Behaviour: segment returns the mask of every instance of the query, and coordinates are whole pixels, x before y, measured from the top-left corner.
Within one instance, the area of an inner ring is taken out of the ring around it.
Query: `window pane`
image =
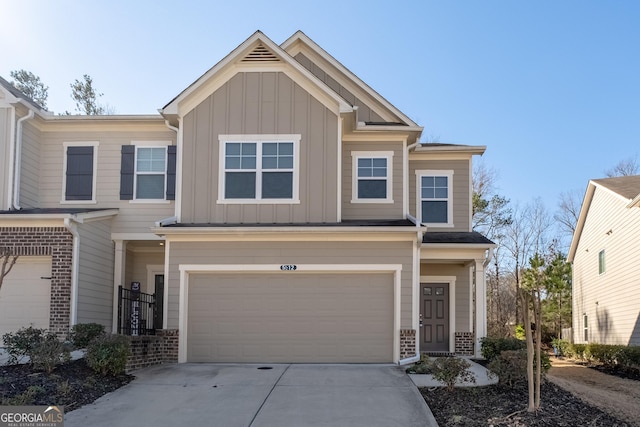
[[[422,201],[422,223],[448,223],[448,215],[447,211],[448,201]]]
[[[278,164],[278,168],[283,169],[293,169],[293,156],[280,156],[279,159]]]
[[[241,169],[255,169],[256,167],[256,160],[255,156],[251,157],[242,157],[241,160]]]
[[[358,170],[358,177],[370,177],[372,176],[372,172],[371,168],[359,167]]]
[[[240,169],[240,157],[236,156],[227,156],[225,160],[225,168],[228,169]]]
[[[423,176],[422,179],[422,187],[433,187],[434,185],[434,177],[430,176]]]
[[[278,153],[278,144],[276,143],[264,143],[263,146],[263,155],[271,155],[276,156]]]
[[[255,156],[256,154],[256,143],[242,143],[242,149],[241,151],[243,155]]]
[[[226,146],[226,154],[229,155],[240,155],[240,148],[241,144],[239,143],[227,143]]]
[[[421,193],[421,198],[424,199],[433,199],[435,196],[435,192],[433,188],[422,188]]]
[[[372,165],[372,159],[370,158],[359,158],[358,161],[358,168],[370,168]]]
[[[288,142],[290,143],[279,143],[279,153],[280,155],[293,156],[293,145],[295,144]]]
[[[434,177],[435,185],[437,187],[447,187],[448,185],[448,177],[444,176],[437,176],[439,177]]]
[[[165,172],[165,165],[166,149],[162,147],[160,148],[137,148],[137,172]]]
[[[434,193],[435,198],[445,198],[445,200],[448,196],[448,192],[447,188],[436,188],[434,191],[435,195]]]
[[[254,199],[256,196],[255,190],[256,182],[256,176],[255,172],[227,172],[225,175],[225,198],[232,199]]]
[[[278,165],[277,157],[273,156],[264,156],[262,162],[262,167],[265,169],[277,169]]]
[[[387,199],[387,184],[386,180],[358,180],[358,193],[357,197],[360,199]]]
[[[375,167],[374,166],[372,175],[375,177],[386,177],[387,175],[387,171],[386,166],[384,167]]]
[[[262,199],[292,199],[293,190],[293,172],[266,172],[262,174]]]
[[[372,164],[374,168],[378,168],[381,167],[386,169],[387,163],[387,159],[385,158],[373,158],[372,160]]]
[[[165,179],[164,175],[137,175],[136,198],[139,199],[165,199],[164,188]]]

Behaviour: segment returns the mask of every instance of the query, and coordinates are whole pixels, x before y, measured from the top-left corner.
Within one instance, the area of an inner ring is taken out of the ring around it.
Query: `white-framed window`
[[[167,146],[137,146],[135,152],[135,172],[134,177],[135,181],[134,186],[135,189],[134,200],[165,200],[165,189],[167,166]]]
[[[588,342],[589,338],[589,331],[588,316],[585,312],[585,314],[583,314],[583,340],[586,342]]]
[[[598,258],[598,262],[599,272],[600,276],[606,272],[606,264],[605,251],[603,248],[599,253]]]
[[[299,203],[299,153],[300,135],[220,135],[220,163],[219,192],[218,203]]]
[[[87,141],[85,142],[64,142],[63,145],[64,152],[63,157],[63,175],[62,196],[61,203],[67,204],[78,203],[96,203],[96,178],[98,149],[99,141]]]
[[[453,178],[453,170],[416,170],[417,186],[417,215],[421,223],[434,227],[453,227],[453,200],[452,196]]]
[[[392,184],[393,168],[392,170],[393,152],[389,151],[369,152],[361,152],[357,151],[351,153],[352,157],[352,203],[393,203]]]

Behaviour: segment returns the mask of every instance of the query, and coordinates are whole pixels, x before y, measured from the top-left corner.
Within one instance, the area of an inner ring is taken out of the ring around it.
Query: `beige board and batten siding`
[[[119,212],[112,222],[112,233],[147,233],[151,236],[149,229],[156,221],[175,215],[173,201],[160,201],[156,202],[120,200],[121,147],[140,141],[155,141],[158,146],[175,145],[176,133],[166,128],[163,121],[158,118],[157,122],[138,125],[129,123],[125,129],[116,122],[94,124],[95,130],[91,130],[91,125],[85,125],[79,130],[74,130],[73,124],[53,123],[48,124],[42,134],[39,186],[40,208],[71,208],[110,209],[117,208]],[[65,151],[64,142],[80,143],[85,142],[97,142],[94,152],[98,157],[96,175],[96,203],[60,203],[63,199],[63,170]]]
[[[359,122],[384,122],[385,120],[378,114],[374,111],[361,99],[349,90],[339,83],[323,69],[302,53],[298,53],[294,57],[297,61],[348,102],[353,105],[358,107],[357,114]],[[332,66],[324,64],[328,68]]]
[[[403,199],[404,195],[403,186],[403,174],[404,166],[403,141],[391,142],[367,142],[343,141],[342,176],[342,218],[347,220],[354,219],[403,219]],[[392,195],[393,203],[351,203],[355,198],[353,192],[353,165],[352,156],[354,152],[364,152],[371,153],[374,157],[376,152],[392,152]]]
[[[187,362],[304,363],[387,363],[393,361],[394,325],[394,274],[381,274],[360,273],[342,274],[326,274],[276,271],[251,274],[193,274],[189,276],[187,338]]]
[[[640,208],[626,208],[628,202],[607,190],[596,187],[580,238],[573,263],[573,318],[575,342],[584,342],[583,315],[588,314],[590,343],[629,345],[632,340],[636,344],[640,343],[640,287],[638,283],[640,270]],[[599,274],[599,252],[605,250],[605,273]]]
[[[421,170],[426,170],[453,171],[452,205],[453,227],[444,227],[440,229],[436,226],[431,226],[430,231],[470,231],[470,183],[469,160],[410,160],[408,177],[409,185],[409,211],[411,215],[417,218],[419,214],[416,210],[417,208],[416,199],[419,192],[416,171]]]
[[[471,316],[473,312],[471,308],[471,291],[470,272],[469,268],[455,264],[434,264],[430,263],[426,264],[422,263],[420,277],[434,276],[441,277],[456,277],[455,286],[450,287],[450,296],[455,292],[454,312],[450,314],[455,316],[455,330],[449,332],[472,332],[471,325]],[[426,283],[426,281],[421,279],[421,283]]]
[[[401,277],[400,328],[413,329],[412,311],[413,289],[413,242],[384,242],[380,241],[354,242],[307,241],[297,242],[276,241],[264,242],[190,242],[170,241],[169,277],[166,282],[168,287],[168,329],[175,329],[179,328],[180,264],[220,265],[239,264],[263,265],[302,264],[342,265],[347,264],[361,265],[394,264],[402,265]]]
[[[79,244],[77,309],[77,323],[99,323],[110,329],[112,323],[113,283],[113,270],[114,256],[113,243],[111,239],[111,218],[78,224]]]
[[[237,74],[184,117],[183,156],[183,167],[181,223],[280,223],[337,222],[338,136],[338,117],[310,94],[282,72],[245,72]],[[219,164],[219,135],[235,135],[239,134],[252,135],[300,135],[299,188],[300,204],[250,204],[218,203]]]
[[[20,207],[27,208],[40,207],[41,200],[40,187],[40,173],[42,161],[42,154],[41,133],[34,124],[32,120],[23,121],[22,130],[21,164],[20,171]]]
[[[8,198],[9,198],[10,175],[11,131],[10,133],[12,118],[12,108],[0,108],[0,210],[6,210],[10,207]]]

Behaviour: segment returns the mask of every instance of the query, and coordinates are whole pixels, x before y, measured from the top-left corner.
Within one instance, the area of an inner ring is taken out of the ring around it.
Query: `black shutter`
[[[171,145],[167,147],[167,165],[166,188],[166,200],[175,200],[176,174],[176,146]]]
[[[121,149],[121,171],[120,194],[120,200],[132,200],[133,198],[134,187],[135,145],[123,145]]]
[[[67,147],[67,164],[65,194],[65,200],[93,200],[93,167],[94,163],[93,159],[94,151],[94,146],[75,146],[71,147]]]

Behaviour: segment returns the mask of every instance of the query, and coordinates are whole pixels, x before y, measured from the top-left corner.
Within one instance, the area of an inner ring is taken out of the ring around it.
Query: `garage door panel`
[[[288,276],[278,275],[230,275],[192,275],[189,281],[189,304],[187,350],[187,361],[197,362],[391,362],[393,355],[393,278],[391,274],[324,274],[319,276],[298,274]]]

